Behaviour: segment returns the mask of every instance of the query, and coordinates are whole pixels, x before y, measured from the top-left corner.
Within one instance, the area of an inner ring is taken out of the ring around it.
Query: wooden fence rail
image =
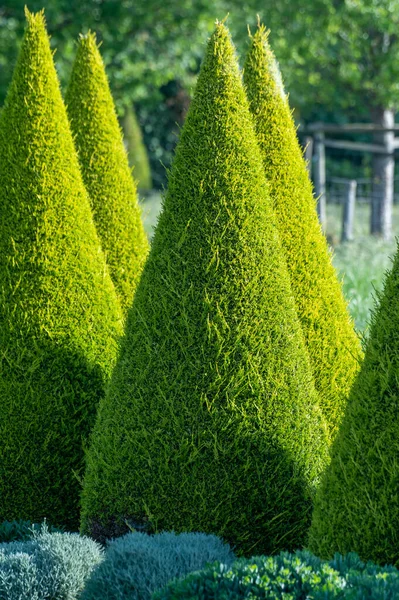
[[[389,127],[367,123],[362,124],[332,125],[321,123],[314,123],[298,130],[299,135],[304,136],[305,154],[309,171],[313,178],[319,218],[324,231],[326,227],[326,160],[325,156],[326,148],[338,149],[346,151],[371,153],[380,163],[381,177],[373,179],[374,192],[372,198],[372,207],[370,225],[370,231],[387,239],[391,238],[394,176],[394,153],[399,147],[399,137],[394,137],[394,133],[399,133],[399,125],[393,125]],[[346,196],[348,200],[346,223],[342,235],[348,241],[353,234],[353,227],[354,209],[356,194],[356,185],[352,181],[348,186]],[[325,133],[333,134],[364,133],[376,134],[377,141],[382,143],[368,143],[326,138]]]

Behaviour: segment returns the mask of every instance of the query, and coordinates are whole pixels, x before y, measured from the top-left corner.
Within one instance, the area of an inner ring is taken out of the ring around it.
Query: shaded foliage
[[[354,549],[362,559],[384,564],[399,565],[399,500],[397,492],[397,483],[399,475],[399,420],[398,407],[399,385],[398,375],[399,367],[399,253],[397,251],[392,269],[386,276],[384,290],[378,294],[379,302],[372,315],[369,337],[366,344],[364,362],[350,394],[346,413],[332,451],[331,464],[324,474],[313,517],[309,540],[310,548],[322,557],[330,557],[336,551],[343,553]]]

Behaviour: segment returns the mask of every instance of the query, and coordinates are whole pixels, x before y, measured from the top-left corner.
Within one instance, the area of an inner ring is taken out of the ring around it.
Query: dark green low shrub
[[[12,521],[5,521],[0,524],[0,544],[15,541],[26,541],[32,538],[34,532],[39,532],[44,524],[47,525],[49,533],[63,532],[63,529],[57,528],[46,524],[46,522],[40,523],[34,523],[28,520],[16,520]]]
[[[363,563],[356,554],[352,553],[344,557],[337,554],[333,560],[329,562],[319,559],[307,551],[299,551],[294,554],[284,553],[272,557],[260,556],[236,561],[232,566],[220,563],[211,564],[203,570],[191,574],[184,579],[172,581],[164,588],[153,595],[153,600],[237,600],[243,598],[273,600],[396,600],[399,596],[399,571],[393,567],[380,567],[372,563]]]
[[[24,542],[18,541],[0,544],[0,600],[77,600],[82,592],[85,582],[93,570],[103,559],[103,551],[100,545],[88,538],[74,533],[50,533],[45,525],[39,532],[34,531],[32,539]]]
[[[151,536],[141,533],[134,533],[128,534],[109,543],[105,561],[94,571],[85,588],[80,600],[143,600],[150,599],[153,592],[162,587],[175,577],[183,577],[189,573],[203,568],[207,563],[219,561],[230,565],[234,559],[234,555],[229,545],[216,536],[199,533],[186,533],[178,534],[165,532]]]

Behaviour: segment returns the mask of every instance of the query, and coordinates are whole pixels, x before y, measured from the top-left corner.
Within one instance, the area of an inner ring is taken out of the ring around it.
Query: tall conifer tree
[[[296,129],[277,63],[268,43],[268,34],[261,24],[252,39],[244,67],[244,81],[251,111],[254,116],[255,127],[281,239],[286,255],[292,288],[310,359],[321,407],[326,417],[332,439],[336,434],[350,389],[357,371],[361,353],[360,344],[349,315],[341,286],[332,263],[326,240],[319,224],[314,197],[303,154],[296,135]]]
[[[79,157],[83,179],[90,197],[95,222],[107,263],[124,311],[129,308],[148,252],[148,242],[141,219],[135,183],[132,176],[103,62],[93,33],[80,37],[76,56],[66,96],[67,110]]]
[[[193,100],[180,139],[153,244],[128,317],[126,335],[106,400],[101,405],[89,451],[82,500],[83,514],[82,531],[112,535],[114,524],[128,518],[134,527],[212,532],[220,534],[244,553],[271,552],[300,546],[308,526],[314,490],[327,458],[327,433],[317,398],[269,198],[261,160],[234,50],[225,25],[218,24],[208,47]]]
[[[330,557],[336,552],[345,553],[351,551],[357,552],[363,560],[370,560],[382,564],[392,564],[399,568],[399,497],[398,493],[399,471],[399,252],[397,251],[392,270],[386,277],[384,289],[379,299],[380,303],[373,314],[363,363],[350,395],[346,412],[339,432],[332,449],[332,461],[324,476],[317,499],[311,527],[309,544],[312,550],[321,557]]]
[[[96,409],[115,361],[119,337],[122,332],[122,314],[97,236],[86,191],[80,174],[78,161],[61,95],[42,13],[33,15],[26,11],[27,25],[14,75],[0,120],[0,521],[18,519],[42,520],[46,516],[52,524],[76,527],[78,522],[80,485],[78,481],[83,459],[82,446],[92,426]]]

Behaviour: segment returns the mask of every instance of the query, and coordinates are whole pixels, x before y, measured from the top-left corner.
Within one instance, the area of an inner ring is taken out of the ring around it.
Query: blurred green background
[[[187,111],[206,42],[216,19],[226,18],[241,58],[248,44],[247,24],[254,30],[258,16],[271,29],[270,41],[279,62],[296,121],[302,128],[311,122],[322,121],[327,123],[376,122],[376,115],[386,111],[396,112],[399,102],[399,0],[194,0],[50,0],[31,0],[27,6],[32,12],[44,8],[61,83],[65,88],[74,56],[77,36],[90,30],[97,32],[120,119],[130,109],[136,112],[149,157],[153,191],[141,193],[146,228],[150,235],[156,219],[179,131]],[[368,235],[369,205],[362,204],[357,207],[354,243],[336,246],[334,260],[344,279],[345,291],[359,330],[364,331],[372,302],[373,286],[380,288],[385,270],[389,265],[388,256],[395,251],[395,241],[384,242]],[[6,0],[0,7],[0,106],[4,100],[11,77],[24,27],[24,0]],[[327,173],[329,177],[368,178],[373,174],[371,154],[331,151],[327,155]],[[328,208],[327,233],[331,242],[338,241],[342,206],[331,204]],[[358,141],[373,142],[372,133],[353,136]],[[394,206],[394,234],[399,230],[398,209]]]
[[[353,121],[369,121],[376,107],[394,107],[399,104],[399,0],[271,0],[164,0],[50,0],[31,0],[27,7],[33,12],[44,7],[61,82],[65,87],[75,50],[75,40],[79,34],[92,30],[97,32],[111,85],[120,116],[128,105],[135,105],[150,155],[154,186],[159,189],[166,183],[165,170],[169,165],[179,129],[184,119],[206,41],[216,19],[223,19],[228,15],[227,22],[240,54],[245,51],[248,39],[247,26],[256,27],[257,15],[271,30],[270,41],[279,61],[296,120],[302,124],[320,120],[333,123],[345,123]],[[0,7],[0,106],[4,99],[15,61],[24,25],[24,0],[5,0]],[[332,174],[347,175],[366,173],[370,166],[370,156],[351,156],[344,166],[334,156],[330,168]]]

